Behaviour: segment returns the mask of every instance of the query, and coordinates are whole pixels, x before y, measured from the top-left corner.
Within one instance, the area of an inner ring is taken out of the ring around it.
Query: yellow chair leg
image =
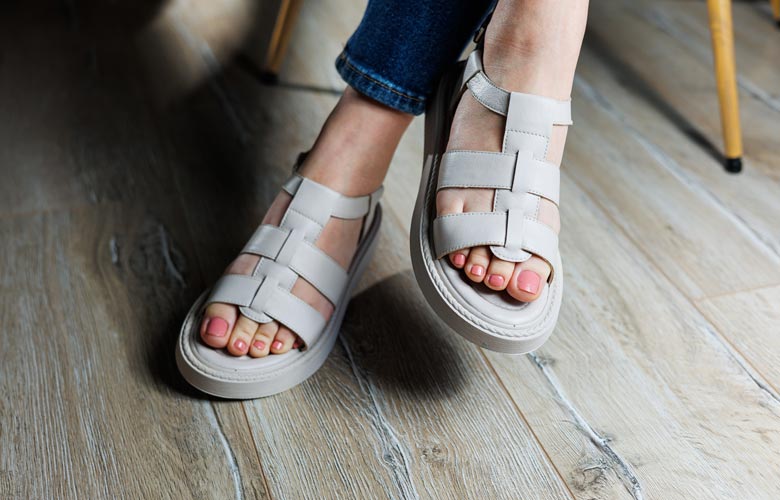
[[[281,0],[279,7],[277,17],[272,32],[262,67],[262,71],[267,75],[273,78],[277,76],[281,68],[291,36],[302,2],[302,0]]]
[[[740,126],[738,97],[733,35],[731,0],[707,0],[714,56],[715,68],[725,149],[726,169],[731,172],[737,172],[741,171],[742,141]]]
[[[772,8],[773,14],[774,19],[778,25],[779,27],[780,25],[780,0],[770,0]]]

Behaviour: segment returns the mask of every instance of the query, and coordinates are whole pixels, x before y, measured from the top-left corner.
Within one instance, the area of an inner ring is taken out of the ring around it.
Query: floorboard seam
[[[368,415],[372,422],[377,434],[381,448],[381,462],[386,464],[395,479],[402,499],[419,499],[411,474],[411,465],[412,459],[398,437],[396,431],[384,415],[379,403],[379,398],[373,386],[367,376],[355,361],[348,343],[343,337],[339,335],[339,341],[343,347],[349,364],[361,391],[368,397],[370,404],[368,411]]]
[[[558,468],[553,461],[550,455],[528,421],[515,399],[491,362],[483,349],[479,349],[484,361],[490,369],[498,383],[522,420],[546,457],[550,465],[556,473],[572,499],[577,498],[574,494]]]
[[[736,214],[715,195],[700,183],[685,174],[682,167],[659,147],[633,126],[631,122],[588,82],[584,78],[577,76],[575,80],[575,87],[588,99],[595,105],[599,107],[614,120],[632,137],[643,147],[658,164],[686,187],[713,206],[736,226],[746,236],[763,249],[780,264],[780,251],[771,241],[767,241],[762,235],[753,229],[743,218]]]
[[[745,294],[772,290],[772,289],[780,287],[780,283],[772,283],[756,287],[740,289],[718,294],[706,295],[700,296],[702,297],[691,298],[692,301],[697,304],[703,302]]]
[[[731,220],[747,235],[769,252],[769,256],[775,257],[780,263],[780,256],[774,248],[766,243],[745,221],[729,210],[719,199],[703,186],[685,175],[681,166],[654,143],[633,127],[621,112],[616,109],[584,79],[576,77],[575,84],[585,96],[621,125],[661,166],[687,187],[709,201]],[[647,252],[614,218],[598,199],[591,194],[577,179],[572,177],[573,181],[614,225],[623,235],[645,258],[688,302],[699,315],[703,322],[707,333],[720,347],[725,349],[738,365],[757,386],[761,390],[770,395],[775,400],[780,402],[780,397],[761,372],[757,370],[734,348],[729,348],[726,339],[715,330],[706,316],[701,313],[696,304],[697,297],[689,297],[667,273],[663,268],[656,263]]]
[[[273,498],[262,461],[256,438],[254,432],[249,432],[252,443],[258,462],[259,467],[267,497],[269,499]],[[252,427],[247,411],[247,402],[241,402],[242,413],[243,413],[247,425],[247,429],[251,429]]]
[[[693,306],[706,321],[704,327],[704,331],[714,339],[741,368],[745,371],[748,376],[756,385],[761,390],[776,402],[780,404],[780,393],[753,365],[741,352],[738,348],[723,335],[720,332],[717,327],[711,324],[704,313],[698,307],[695,301],[691,301]]]
[[[217,432],[220,441],[224,449],[228,463],[229,469],[234,486],[236,500],[243,500],[242,479],[241,481],[240,472],[236,458],[232,448],[225,434],[218,417],[214,408],[213,403],[209,402],[207,403],[209,419]]]
[[[612,448],[608,439],[597,433],[577,409],[568,397],[554,372],[544,360],[534,353],[529,353],[527,356],[540,371],[552,388],[557,399],[574,419],[577,426],[596,447],[614,464],[616,473],[626,489],[636,500],[643,500],[643,490],[642,485],[631,464]]]

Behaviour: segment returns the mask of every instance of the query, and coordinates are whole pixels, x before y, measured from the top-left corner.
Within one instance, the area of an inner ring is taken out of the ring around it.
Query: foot
[[[299,171],[301,175],[348,196],[361,196],[375,191],[382,183],[398,142],[411,121],[411,116],[385,107],[348,88],[329,117]],[[204,343],[215,348],[225,348],[227,352],[235,356],[265,357],[269,354],[282,354],[302,345],[301,340],[288,328],[275,322],[260,324],[240,314],[236,306],[215,302],[206,308],[200,334]],[[362,221],[331,218],[325,226],[315,244],[346,270],[357,248]],[[309,283],[299,277],[290,293],[302,299],[328,319],[332,314],[335,307]],[[283,190],[275,199],[263,220],[264,224],[279,224],[292,198]],[[260,257],[250,254],[240,254],[225,271],[229,274],[251,274]]]
[[[561,100],[569,99],[587,17],[587,1],[575,0],[501,0],[497,5],[485,34],[483,60],[485,73],[495,83],[506,90],[538,95]],[[536,255],[519,265],[502,260],[492,255],[488,247],[476,247],[451,253],[449,259],[453,266],[463,270],[472,281],[484,283],[493,290],[504,290],[518,301],[531,301],[537,299],[551,271],[548,263]],[[471,92],[465,92],[456,111],[452,125],[448,150],[471,149],[486,151],[501,151],[504,128],[504,118],[486,109],[472,97]],[[445,189],[437,193],[437,209],[439,214],[492,210],[494,191],[490,189]],[[548,147],[547,161],[560,166],[567,127],[554,126]],[[542,198],[538,219],[558,232],[560,228],[558,208],[551,202]]]
[[[227,352],[235,356],[248,355],[252,357],[263,357],[269,354],[282,354],[301,345],[300,339],[288,328],[275,322],[260,324],[240,314],[237,306],[221,303],[212,303],[206,309],[200,333],[203,341],[208,345],[215,348],[226,348]],[[362,220],[346,220],[331,218],[324,228],[316,244],[320,248],[346,270],[357,248]],[[291,290],[293,294],[308,303],[324,317],[329,318],[335,307],[310,284],[302,279],[298,279]],[[291,196],[282,191],[273,202],[262,223],[278,226],[291,200]],[[261,257],[251,254],[241,254],[227,267],[226,274],[251,274]]]
[[[549,277],[551,269],[546,261],[535,255],[526,261],[518,264],[503,260],[493,255],[487,245],[456,251],[448,255],[452,265],[464,271],[467,277],[476,283],[483,283],[490,289],[506,292],[515,299],[526,302],[533,301],[539,297],[543,285]],[[476,101],[470,92],[464,92],[453,119],[447,150],[460,150],[501,151],[504,131],[504,117],[492,112]],[[490,212],[493,208],[494,189],[451,188],[440,190],[437,195],[437,210],[439,215],[466,212]],[[541,199],[539,221],[545,223],[558,232],[560,228],[558,207],[547,199]]]

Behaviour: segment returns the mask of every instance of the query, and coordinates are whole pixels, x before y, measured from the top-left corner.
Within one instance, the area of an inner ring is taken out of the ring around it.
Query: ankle
[[[581,0],[501,0],[485,33],[484,65],[486,74],[498,85],[510,91],[530,93],[558,99],[568,99],[570,94],[585,27],[588,3]],[[522,16],[517,17],[516,12],[522,12]]]
[[[377,189],[383,181],[395,150],[403,134],[413,117],[384,106],[358,93],[348,87],[326,121],[315,143],[301,168],[301,174],[349,196],[365,195]]]
[[[533,39],[504,41],[498,36],[486,39],[483,60],[485,72],[494,83],[505,90],[539,95],[564,100],[570,98],[577,58],[577,53],[569,54],[563,53],[560,48],[541,45],[538,41]]]

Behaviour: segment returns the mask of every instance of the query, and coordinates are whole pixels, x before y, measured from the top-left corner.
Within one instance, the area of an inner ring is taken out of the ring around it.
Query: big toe
[[[204,317],[200,331],[201,339],[209,346],[215,348],[224,348],[227,344],[229,339],[238,314],[236,307],[226,304],[219,303],[209,304],[204,313]]]
[[[516,266],[506,290],[514,298],[520,301],[529,302],[536,300],[539,296],[550,274],[550,268],[548,263],[535,255],[528,260]]]

